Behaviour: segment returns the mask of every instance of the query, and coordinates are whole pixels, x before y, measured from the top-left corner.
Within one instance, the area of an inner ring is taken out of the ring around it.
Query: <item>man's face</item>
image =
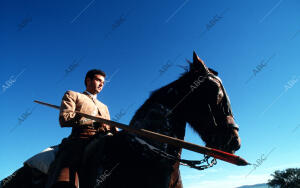
[[[104,85],[105,78],[101,75],[100,74],[96,74],[96,76],[95,74],[93,80],[89,80],[91,79],[87,78],[87,89],[90,93],[95,94],[99,94],[102,89]]]

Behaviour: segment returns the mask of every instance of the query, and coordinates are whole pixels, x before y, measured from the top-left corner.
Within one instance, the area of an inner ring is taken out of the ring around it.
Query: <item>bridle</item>
[[[229,103],[230,101],[228,97],[227,93],[224,87],[223,86],[221,79],[217,76],[211,73],[210,73],[205,77],[211,77],[218,81],[220,84],[222,91],[224,95],[222,101],[221,101],[223,109],[224,116],[226,116],[226,125],[231,128],[239,130],[239,126],[235,123],[232,113],[231,108]],[[211,118],[212,116],[213,122],[212,122],[216,127],[217,125],[217,123],[216,123],[214,114],[210,105],[209,103],[208,105],[209,110],[210,114]],[[227,109],[229,109],[230,110],[226,113],[224,110],[224,104],[222,104],[226,102]],[[227,101],[224,101],[225,100]]]
[[[202,83],[204,79],[211,77],[215,80],[217,80],[220,84],[223,94],[224,92],[224,97],[223,97],[222,102],[224,102],[224,98],[225,98],[226,98],[227,104],[227,109],[229,109],[229,111],[227,113],[224,111],[224,107],[223,110],[224,116],[226,116],[226,125],[234,129],[239,130],[239,126],[235,123],[232,113],[231,109],[230,104],[227,103],[230,102],[229,98],[220,78],[212,73],[208,73],[208,74],[204,76],[199,76],[203,79],[197,81],[200,81],[197,83]],[[214,121],[211,123],[217,127],[216,119],[214,115],[213,111],[209,103],[208,106],[211,118]],[[176,92],[176,89],[172,87],[173,88],[169,88],[169,90],[175,90]],[[186,95],[185,96],[184,98],[191,93],[191,92]],[[167,116],[170,116],[171,112],[170,114],[169,112]],[[175,107],[171,110],[172,111]],[[177,91],[176,93],[178,93]],[[170,120],[170,117],[169,118]]]

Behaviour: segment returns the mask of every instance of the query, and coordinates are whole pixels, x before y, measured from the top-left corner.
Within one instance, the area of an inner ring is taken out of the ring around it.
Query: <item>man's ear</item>
[[[91,80],[88,76],[86,79],[86,87],[89,87],[91,84]]]

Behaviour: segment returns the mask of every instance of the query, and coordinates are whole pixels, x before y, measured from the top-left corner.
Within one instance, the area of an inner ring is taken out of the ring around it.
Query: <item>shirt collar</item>
[[[91,94],[89,91],[85,90],[86,93],[94,99],[97,99],[97,94]]]

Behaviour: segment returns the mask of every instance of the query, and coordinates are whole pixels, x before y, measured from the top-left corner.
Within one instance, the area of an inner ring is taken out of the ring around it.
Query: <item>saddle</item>
[[[55,159],[55,157],[58,151],[58,145],[54,145],[56,146],[51,146],[47,148],[41,152],[35,155],[24,162],[24,165],[26,165],[39,171],[45,174],[47,174],[50,166],[51,164]]]

